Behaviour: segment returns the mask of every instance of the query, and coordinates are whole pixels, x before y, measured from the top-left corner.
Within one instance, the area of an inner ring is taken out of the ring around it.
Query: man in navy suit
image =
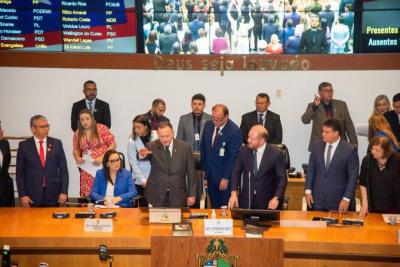
[[[212,208],[219,208],[228,204],[230,194],[230,190],[228,190],[233,168],[240,148],[242,143],[242,136],[239,128],[234,122],[229,119],[229,110],[225,105],[217,104],[212,109],[212,120],[205,123],[204,129],[200,144],[201,163],[201,168],[204,174],[205,184],[208,188],[208,191],[211,201]]]
[[[46,118],[41,115],[36,115],[30,119],[30,126],[33,133],[33,137],[19,143],[16,166],[16,173],[17,187],[22,207],[48,207],[62,205],[67,201],[68,188],[69,178],[66,159],[62,144],[60,140],[54,138],[48,137],[49,125]]]
[[[268,133],[266,129],[261,125],[254,125],[251,129],[248,135],[247,146],[242,146],[235,164],[232,175],[231,191],[231,196],[229,201],[228,208],[237,207],[251,209],[280,209],[287,183],[287,180],[283,156],[280,150],[267,143]],[[238,190],[240,190],[240,202],[238,199]]]
[[[322,128],[322,136],[323,140],[318,140],[313,143],[310,156],[306,181],[305,186],[305,191],[308,207],[313,210],[326,211],[334,211],[345,212],[348,210],[355,210],[354,196],[356,187],[359,169],[359,162],[357,150],[355,146],[340,138],[341,128],[341,123],[336,119],[332,118],[325,121]]]
[[[105,125],[109,128],[111,128],[111,121],[110,108],[108,103],[101,100],[97,98],[97,84],[93,81],[89,80],[84,83],[83,91],[85,98],[73,104],[71,115],[71,129],[75,132],[78,127],[78,120],[79,114],[81,110],[86,109],[90,110],[94,117],[97,122]]]

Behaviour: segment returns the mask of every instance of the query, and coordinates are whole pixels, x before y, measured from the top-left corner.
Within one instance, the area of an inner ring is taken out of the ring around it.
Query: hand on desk
[[[58,202],[60,206],[63,206],[67,201],[67,194],[61,193],[60,192]]]
[[[24,196],[20,198],[22,207],[26,207],[24,208],[30,207],[30,204],[34,203],[33,202],[30,198],[29,196]]]
[[[312,194],[307,194],[305,195],[307,203],[307,204],[310,209],[312,209],[312,205],[314,202]]]
[[[233,209],[231,208],[239,207],[239,203],[237,195],[237,192],[236,191],[232,191],[231,196],[228,203],[228,209]]]
[[[340,204],[339,205],[339,209],[338,211],[342,213],[347,212],[349,207],[350,202],[345,200],[341,200]]]

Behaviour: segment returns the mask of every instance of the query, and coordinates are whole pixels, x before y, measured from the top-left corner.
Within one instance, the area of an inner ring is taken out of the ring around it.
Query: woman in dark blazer
[[[360,215],[365,217],[369,212],[378,213],[400,213],[400,155],[393,151],[393,147],[390,139],[385,136],[377,136],[372,139],[370,143],[371,147],[371,153],[366,155],[362,161],[361,170],[359,181],[361,194],[361,206]]]
[[[117,151],[113,150],[110,150],[105,153],[103,160],[103,169],[97,171],[90,197],[94,202],[103,201],[106,206],[110,206],[117,205],[123,207],[132,207],[132,198],[137,195],[136,189],[130,172],[121,168],[121,160]]]

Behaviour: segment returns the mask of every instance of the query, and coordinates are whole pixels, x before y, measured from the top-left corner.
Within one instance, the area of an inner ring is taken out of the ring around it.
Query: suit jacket
[[[163,54],[171,54],[172,52],[173,44],[176,42],[180,43],[178,37],[176,33],[161,33],[159,39],[159,46],[162,53]]]
[[[258,170],[256,174],[253,173],[253,150],[246,146],[242,146],[241,148],[233,170],[231,187],[232,191],[240,187],[239,202],[240,208],[251,208],[251,204],[253,197],[254,191],[256,191],[256,201],[263,204],[265,209],[267,209],[269,201],[276,196],[282,201],[287,184],[287,180],[283,157],[282,153],[278,149],[267,143]]]
[[[342,129],[341,138],[344,140],[349,140],[352,145],[357,145],[357,137],[355,129],[346,104],[344,101],[332,99],[332,106],[333,118],[337,119],[340,121]],[[313,107],[313,103],[309,103],[307,107],[306,112],[302,115],[301,119],[304,124],[309,124],[312,120],[312,130],[308,150],[311,151],[311,147],[314,141],[322,139],[322,124],[329,118],[327,118],[325,109],[322,102],[314,112]]]
[[[15,205],[14,198],[14,190],[13,181],[9,174],[8,170],[10,165],[11,158],[10,147],[8,140],[4,139],[0,140],[0,150],[2,153],[3,157],[3,161],[1,162],[0,171],[0,207],[8,207],[13,206]]]
[[[177,134],[176,138],[180,140],[184,141],[190,144],[192,144],[193,140],[193,113],[191,112],[187,114],[182,116],[181,116],[179,121]],[[206,122],[207,121],[211,120],[211,115],[207,113],[204,112],[201,119],[200,124],[200,140],[203,133],[204,126]]]
[[[109,104],[97,98],[96,98],[94,110],[93,114],[96,121],[97,122],[106,125],[110,130],[111,126],[111,118]],[[87,107],[85,99],[83,99],[79,101],[74,103],[72,107],[71,118],[71,128],[74,132],[77,130],[78,124],[78,120],[79,112],[84,109],[87,109]]]
[[[69,178],[66,158],[61,141],[51,137],[47,137],[47,147],[45,168],[43,167],[36,147],[34,138],[32,137],[24,141],[20,142],[17,155],[16,173],[17,185],[19,197],[28,196],[32,199],[33,202],[40,203],[42,199],[43,191],[43,177],[45,177],[46,185],[46,201],[49,203],[57,203],[58,199],[60,193],[68,194],[68,188]]]
[[[305,31],[304,31],[302,35],[301,34],[299,49],[300,53],[311,54],[315,54],[328,53],[329,51],[329,47],[326,36],[324,31],[320,29],[317,29],[315,43],[312,36],[312,30],[310,29]]]
[[[116,197],[118,196],[122,198],[121,202],[116,204],[122,207],[132,207],[132,200],[137,194],[136,188],[133,182],[133,180],[130,172],[125,169],[121,169],[123,170],[118,171],[116,177],[114,185],[114,196]],[[96,176],[95,178],[90,196],[93,202],[105,199],[107,189],[108,181],[104,169],[101,169],[96,172]]]
[[[215,126],[212,121],[206,122],[200,144],[201,158],[200,160],[201,168],[205,173],[205,177],[209,182],[209,184],[219,185],[221,178],[231,179],[233,168],[242,143],[242,136],[239,127],[234,122],[229,119],[223,128],[220,132],[218,137],[215,141],[214,147],[212,144],[212,138]],[[220,153],[222,148],[224,149],[224,153],[222,157]]]
[[[191,146],[185,142],[175,139],[173,140],[172,155],[172,159],[170,168],[168,167],[164,152],[164,148],[160,141],[156,140],[147,144],[147,148],[153,153],[150,154],[151,168],[150,174],[146,186],[145,196],[148,202],[154,206],[158,207],[163,205],[167,189],[169,189],[169,194],[171,207],[186,207],[187,199],[188,196],[196,196],[196,183],[194,173],[194,165]]]
[[[386,119],[390,125],[391,128],[399,143],[400,141],[400,123],[398,115],[392,110],[385,113],[384,115]]]
[[[350,199],[354,205],[354,196],[358,177],[359,167],[359,160],[357,150],[353,145],[343,140],[340,141],[331,159],[331,162],[328,169],[326,169],[325,164],[324,154],[326,143],[321,140],[318,140],[313,144],[308,165],[307,175],[305,185],[305,189],[313,190],[312,191],[314,202],[313,206],[319,208],[331,210],[338,210],[339,204],[343,197]]]
[[[269,110],[268,110],[266,114],[266,118],[265,118],[263,126],[267,129],[268,133],[268,143],[275,144],[282,144],[282,127],[280,117],[279,115]],[[250,112],[243,115],[240,127],[242,133],[243,139],[243,143],[247,144],[248,134],[252,126],[258,124],[258,115],[256,110],[251,112]]]

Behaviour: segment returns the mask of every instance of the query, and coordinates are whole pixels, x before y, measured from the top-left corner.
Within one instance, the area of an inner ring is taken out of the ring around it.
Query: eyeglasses
[[[51,127],[50,126],[50,124],[44,124],[46,125],[34,126],[36,128],[43,129]]]
[[[335,91],[333,90],[322,90],[322,92],[327,93],[332,93]]]
[[[109,160],[109,163],[113,164],[121,162],[120,161],[120,159],[115,159],[113,160]]]

